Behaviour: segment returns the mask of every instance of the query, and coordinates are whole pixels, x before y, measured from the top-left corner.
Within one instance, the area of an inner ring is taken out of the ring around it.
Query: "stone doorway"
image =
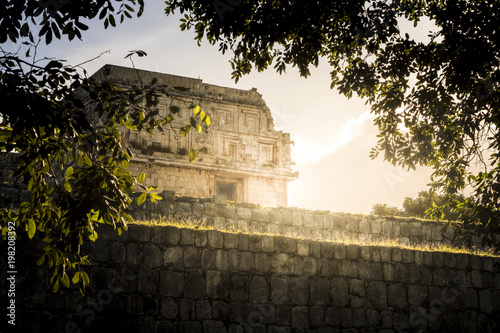
[[[218,196],[219,195],[226,195],[227,199],[232,201],[236,201],[237,199],[236,187],[236,183],[232,183],[217,181],[217,187],[216,187]]]

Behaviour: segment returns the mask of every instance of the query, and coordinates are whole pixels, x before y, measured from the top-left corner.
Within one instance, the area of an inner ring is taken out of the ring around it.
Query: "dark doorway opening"
[[[220,195],[226,195],[227,199],[233,201],[237,200],[236,199],[236,185],[235,183],[231,183],[217,182],[217,194]]]

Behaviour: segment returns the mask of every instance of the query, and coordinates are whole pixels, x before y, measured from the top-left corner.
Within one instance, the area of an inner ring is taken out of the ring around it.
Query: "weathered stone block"
[[[252,213],[250,209],[241,207],[237,207],[236,210],[236,216],[238,219],[247,220],[247,221],[251,219]]]
[[[423,286],[415,285],[409,285],[408,288],[408,300],[411,305],[422,305],[422,304],[428,296],[428,294],[427,287]]]
[[[325,324],[329,326],[340,326],[341,322],[340,315],[340,308],[335,306],[331,306],[326,309],[325,314]]]
[[[265,235],[260,237],[262,245],[262,251],[267,252],[273,252],[275,251],[274,246],[274,237],[270,236],[265,236]]]
[[[378,281],[383,281],[384,279],[384,271],[382,263],[372,262],[370,264],[370,271],[371,279]]]
[[[141,263],[142,261],[142,252],[140,247],[134,243],[129,243],[127,246],[127,263],[133,265],[137,265]]]
[[[387,289],[388,289],[388,306],[399,310],[404,310],[406,306],[407,301],[406,292],[404,285],[397,283],[399,284],[390,284]]]
[[[150,232],[151,228],[147,226],[139,225],[130,225],[129,228],[129,234],[130,238],[139,241],[143,241],[145,242],[150,240]]]
[[[217,252],[213,250],[205,249],[202,250],[201,261],[201,268],[205,270],[212,270],[216,268],[216,258]]]
[[[197,272],[192,272],[185,278],[184,293],[184,297],[195,300],[203,299],[205,296],[206,286],[206,282],[204,278]]]
[[[399,313],[395,313],[393,316],[393,325],[397,332],[402,332],[407,331],[409,327],[408,320],[408,314]]]
[[[394,247],[393,249],[392,247],[392,261],[395,262],[401,262],[402,260],[402,249]]]
[[[180,299],[179,304],[179,316],[183,321],[188,320],[192,320],[196,319],[195,314],[195,301],[188,299]]]
[[[303,224],[305,228],[317,228],[315,218],[313,214],[304,214],[303,217]]]
[[[241,271],[250,271],[255,268],[254,267],[254,255],[250,252],[241,252],[239,253],[238,264],[238,269]]]
[[[304,241],[309,243],[309,250],[310,256],[317,259],[321,258],[321,243],[313,241]],[[300,241],[301,240],[297,241],[300,242]]]
[[[443,267],[444,265],[444,253],[440,252],[433,252],[434,265],[437,267]]]
[[[306,305],[309,303],[310,293],[309,280],[304,278],[294,277],[289,278],[287,283],[288,287],[288,293],[290,300],[291,304],[298,305]]]
[[[302,257],[293,257],[292,259],[293,275],[301,276],[305,275],[304,268],[305,270],[305,261],[306,259]]]
[[[287,305],[282,305],[277,307],[276,312],[276,324],[279,325],[286,325],[290,326],[291,324],[291,310],[289,306]]]
[[[401,252],[401,259],[402,263],[409,264],[413,264],[415,261],[414,255],[414,251],[409,249],[402,249]]]
[[[359,230],[359,219],[353,216],[348,215],[345,219],[346,219],[346,225],[345,227],[347,231],[352,232],[358,232]]]
[[[331,288],[332,300],[332,304],[338,307],[342,307],[347,305],[349,301],[349,295],[348,291],[349,285],[348,287],[347,279],[340,277],[335,277],[331,279]]]
[[[298,227],[302,227],[303,225],[303,215],[302,213],[297,211],[293,211],[291,217],[291,224],[294,226]]]
[[[346,246],[346,255],[347,259],[349,259],[356,260],[360,258],[360,247],[357,245],[350,244]]]
[[[90,253],[90,258],[95,261],[102,262],[108,261],[110,257],[110,254],[111,242],[107,241],[99,240],[97,240],[91,244],[92,249]]]
[[[250,279],[249,288],[249,302],[264,303],[268,301],[270,296],[270,288],[269,284],[267,280],[264,276],[255,275]]]
[[[236,217],[236,209],[234,206],[226,204],[227,205],[219,205],[218,208],[219,215],[222,217],[228,218],[232,218],[231,219]]]
[[[321,257],[323,258],[330,259],[334,258],[334,246],[332,243],[326,242],[322,242],[321,244],[320,242],[321,252]]]
[[[207,236],[208,245],[212,248],[219,249],[223,248],[224,244],[224,237],[222,232],[215,230],[209,230],[206,232]]]
[[[124,263],[126,259],[126,249],[124,243],[120,242],[112,242],[111,245],[111,256],[112,260],[116,263]]]
[[[212,203],[204,203],[205,213],[208,216],[214,217],[218,215],[218,208],[216,204]]]
[[[154,244],[149,243],[144,245],[143,249],[144,259],[143,263],[145,268],[158,268],[162,266],[163,260],[163,256],[158,246]]]
[[[353,308],[364,307],[366,304],[366,292],[364,280],[352,279],[349,282],[349,286],[350,302],[350,306]]]
[[[220,321],[209,320],[205,320],[202,325],[204,333],[224,333],[226,332],[226,328],[224,324],[224,322]]]
[[[201,216],[205,214],[205,208],[203,203],[194,203],[192,204],[191,205],[192,213],[196,216],[200,217]]]
[[[160,273],[160,287],[159,291],[161,296],[180,297],[183,295],[184,289],[183,291],[184,285],[184,273],[178,272],[166,271],[162,270]]]
[[[383,264],[384,274],[384,280],[387,281],[394,281],[394,265],[385,263]]]
[[[370,221],[370,230],[372,234],[380,234],[382,231],[382,224],[380,220],[378,219],[373,219],[371,220]]]
[[[198,248],[192,246],[188,246],[184,248],[184,253],[183,257],[184,261],[184,266],[190,268],[199,268],[201,264],[201,250]]]
[[[141,293],[154,294],[158,292],[159,288],[159,273],[157,270],[143,269],[138,269],[138,292]]]
[[[268,254],[258,253],[256,254],[255,255],[255,269],[259,272],[263,273],[267,273],[271,268],[271,261]]]
[[[367,261],[370,261],[371,259],[371,246],[360,246],[360,259]],[[375,261],[374,259],[373,261]]]
[[[326,305],[330,304],[330,281],[327,279],[319,278],[315,278],[310,280],[310,286],[311,304],[316,305]]]
[[[334,244],[334,259],[345,259],[346,257],[346,249],[344,245],[336,244]]]
[[[271,300],[273,304],[281,305],[286,303],[287,299],[288,291],[287,293],[288,288],[287,279],[285,278],[278,277],[272,276],[271,279]]]
[[[366,327],[366,314],[365,309],[357,308],[356,308],[352,310],[353,320],[353,326],[356,327]]]
[[[228,319],[229,309],[228,304],[224,301],[220,301],[214,300],[213,302],[212,300],[212,305],[211,310],[212,310],[211,314],[213,319],[216,320],[226,320]],[[227,290],[227,285],[225,287]]]
[[[261,222],[268,223],[269,221],[269,213],[267,210],[261,209],[252,209],[252,215],[251,220],[257,222]]]
[[[188,202],[181,202],[177,203],[177,213],[183,215],[189,215],[192,213],[191,204]]]
[[[353,322],[352,309],[348,308],[341,308],[340,310],[340,314],[341,326],[344,328],[348,328],[353,327]]]
[[[355,261],[350,260],[346,260],[342,262],[342,272],[343,276],[350,277],[358,277],[358,263]]]
[[[248,301],[248,276],[236,274],[231,276],[229,287],[230,298],[232,301],[243,302]]]
[[[310,316],[310,322],[311,326],[322,327],[325,325],[325,312],[326,308],[322,306],[311,306],[310,311],[309,318]]]
[[[308,256],[310,255],[309,250],[309,241],[305,240],[298,240],[297,243],[297,254],[300,256]]]
[[[332,225],[333,223],[332,229],[333,231],[344,232],[346,229],[346,222],[344,217],[342,216],[332,216]]]
[[[377,310],[382,310],[386,309],[387,305],[387,291],[385,283],[379,282],[374,281],[369,283],[368,287],[367,296],[367,307]]]
[[[262,250],[262,246],[261,237],[260,235],[249,235],[248,240],[249,250],[253,252],[258,252]]]
[[[160,311],[161,316],[167,319],[176,319],[177,316],[179,312],[179,307],[176,301],[172,298],[162,298],[161,301],[161,313]],[[135,313],[130,313],[131,315],[135,315]]]
[[[165,236],[167,244],[174,245],[175,245],[179,244],[180,240],[180,234],[181,236],[180,229],[173,227],[168,226],[166,227],[165,228]]]
[[[227,202],[227,196],[225,195],[213,195],[212,198],[212,202],[215,204],[221,205],[225,205]]]
[[[282,222],[282,213],[279,211],[274,209],[269,211],[269,222],[275,224],[281,224]]]
[[[362,218],[359,222],[359,231],[360,233],[367,234],[371,233],[370,223],[368,219],[364,218]]]
[[[456,266],[456,254],[454,253],[445,253],[444,256],[444,263],[445,267],[455,268]]]
[[[180,244],[183,245],[194,245],[195,237],[195,231],[192,229],[183,228],[179,230],[181,231],[181,237]]]
[[[220,299],[224,300],[228,298],[229,292],[228,287],[230,283],[230,276],[228,272],[212,271],[207,271],[206,280],[207,278],[207,296],[213,299]]]
[[[410,222],[409,225],[409,236],[412,237],[422,237],[422,226],[421,222]]]
[[[171,247],[166,249],[163,256],[163,263],[165,267],[165,268],[169,269],[180,270],[184,269],[183,251],[181,247]]]
[[[239,242],[239,235],[237,234],[227,233],[223,233],[223,247],[226,249],[234,249],[238,248]]]
[[[372,278],[371,274],[371,270],[370,263],[365,261],[359,261],[358,264],[358,277],[365,280],[368,280]]]
[[[297,252],[297,240],[292,238],[282,237],[276,237],[274,240],[274,247],[276,252],[291,254],[296,254]]]
[[[292,223],[292,215],[290,211],[288,210],[281,210],[282,219],[282,223],[285,225],[291,225]]]
[[[305,329],[309,328],[310,325],[309,320],[309,308],[306,306],[295,306],[293,307],[292,308],[292,329],[296,330],[301,329]]]
[[[388,263],[392,262],[392,248],[388,247],[380,247],[380,249],[381,261],[384,262]]]
[[[304,261],[304,268],[303,270],[305,275],[310,276],[316,276],[318,271],[318,264],[316,259],[312,258],[305,258]]]

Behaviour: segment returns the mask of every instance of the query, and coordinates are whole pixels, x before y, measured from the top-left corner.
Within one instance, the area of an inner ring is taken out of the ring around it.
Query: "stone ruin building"
[[[159,132],[152,134],[122,128],[122,135],[129,144],[134,155],[130,162],[129,169],[135,175],[143,171],[146,175],[145,186],[157,186],[159,191],[175,191],[176,195],[196,197],[210,197],[217,194],[227,195],[228,200],[257,203],[267,206],[287,206],[287,184],[296,177],[291,167],[290,134],[275,129],[272,115],[261,96],[255,88],[244,90],[218,86],[205,83],[200,79],[190,78],[112,65],[105,65],[92,76],[99,81],[109,81],[122,86],[137,84],[139,76],[143,82],[149,82],[156,77],[159,85],[178,86],[190,89],[186,91],[173,91],[175,99],[162,95],[158,108],[161,116],[167,115],[171,106],[176,106],[180,109],[170,127],[166,126],[163,133]],[[210,117],[212,124],[199,134],[195,129],[191,131],[184,137],[179,136],[179,129],[189,123],[190,117],[194,115],[191,105],[199,105]],[[206,147],[206,152],[199,153],[196,161],[190,163],[187,155],[191,149],[199,150]]]

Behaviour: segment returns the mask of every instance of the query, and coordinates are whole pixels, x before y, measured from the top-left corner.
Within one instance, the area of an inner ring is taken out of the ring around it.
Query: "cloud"
[[[370,122],[373,118],[368,109],[357,117],[349,119],[338,131],[334,140],[328,142],[320,143],[313,141],[303,139],[298,136],[292,136],[292,140],[296,143],[292,147],[292,159],[297,164],[306,164],[310,163],[314,164],[318,162],[326,156],[335,153],[340,148],[344,147],[355,138],[363,134],[366,124]]]

